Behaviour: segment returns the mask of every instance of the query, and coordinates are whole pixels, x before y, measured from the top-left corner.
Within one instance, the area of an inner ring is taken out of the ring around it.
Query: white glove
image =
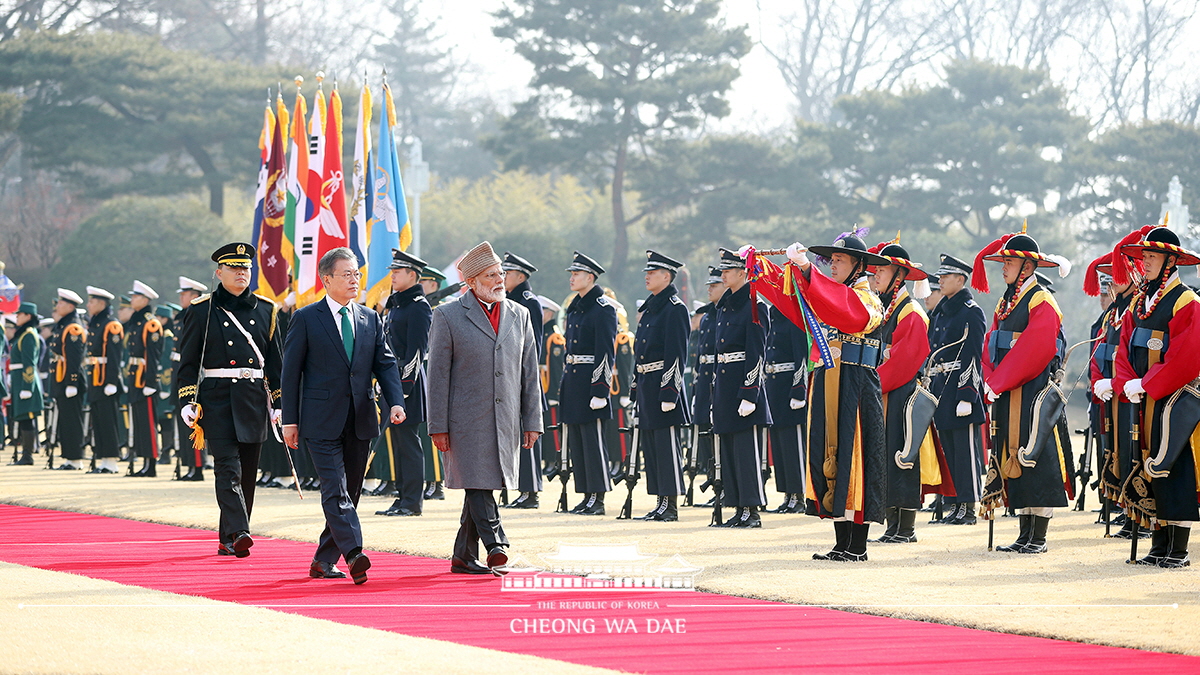
[[[739,406],[738,411],[739,416],[744,417],[748,416],[756,410],[756,404],[746,400],[742,400]]]
[[[592,397],[590,401],[589,405],[592,410],[597,410],[601,409],[605,407],[607,403],[607,399],[599,397]]]
[[[998,394],[992,390],[992,388],[986,383],[984,383],[984,398],[986,403],[990,404],[994,402],[998,399]]]
[[[68,398],[72,398],[78,394],[78,388],[74,386],[67,386],[64,390],[65,396]]]
[[[170,392],[168,391],[164,391],[159,393],[159,397],[164,400],[169,398],[170,396]]]
[[[109,384],[104,387],[104,394],[107,396],[111,396],[117,393],[117,386],[114,384]]]
[[[1138,403],[1140,402],[1145,391],[1143,387],[1141,378],[1137,378],[1126,382],[1124,386],[1124,392],[1129,401],[1133,403]]]
[[[667,413],[673,411],[678,405],[674,402],[661,402],[661,408],[662,412]]]
[[[32,398],[32,392],[28,390],[24,390],[19,393],[19,399],[26,400]]]
[[[787,247],[786,254],[790,261],[797,265],[802,267],[809,264],[809,260],[807,254],[807,247],[797,241]]]
[[[961,401],[957,404],[955,413],[957,417],[964,417],[969,416],[972,412],[972,406],[970,402],[966,401]]]
[[[1107,378],[1098,380],[1093,387],[1093,394],[1099,399],[1106,402],[1110,400],[1113,395],[1112,380]]]
[[[142,391],[144,396],[148,397],[154,394],[156,390],[151,387],[143,387]]]
[[[196,404],[187,404],[180,410],[180,417],[189,428],[194,428],[197,418],[198,410]]]
[[[629,396],[623,396],[619,398],[619,403],[622,408],[628,408],[631,404],[631,400]]]
[[[282,420],[282,409],[272,409],[270,413],[270,420],[273,425],[280,425]]]
[[[789,402],[789,405],[792,410],[798,410],[804,408],[806,404],[804,400],[792,398]]]

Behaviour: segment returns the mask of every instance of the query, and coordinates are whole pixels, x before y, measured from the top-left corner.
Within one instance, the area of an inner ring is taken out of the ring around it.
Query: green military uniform
[[[16,463],[20,465],[33,465],[32,454],[37,441],[37,416],[42,412],[44,405],[42,384],[38,376],[38,368],[42,354],[42,341],[38,332],[38,318],[36,303],[22,302],[18,311],[18,320],[25,319],[17,326],[11,347],[9,369],[13,419],[17,425],[21,457]]]

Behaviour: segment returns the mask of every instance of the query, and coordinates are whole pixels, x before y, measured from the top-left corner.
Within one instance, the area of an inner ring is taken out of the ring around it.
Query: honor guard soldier
[[[42,341],[38,332],[40,318],[35,302],[21,302],[17,314],[17,324],[11,347],[9,366],[10,383],[9,390],[12,402],[12,415],[17,427],[17,443],[21,450],[21,456],[14,464],[21,465],[33,465],[32,455],[38,439],[37,418],[42,412],[44,404],[42,384],[37,375],[39,362],[41,358]]]
[[[995,548],[999,551],[1036,554],[1047,552],[1046,533],[1054,508],[1068,505],[1064,480],[1067,474],[1057,430],[1036,423],[1043,408],[1036,406],[1040,395],[1051,383],[1051,376],[1061,365],[1058,341],[1061,328],[1061,312],[1051,294],[1039,284],[1035,274],[1038,267],[1060,267],[1060,275],[1069,270],[1069,262],[1060,257],[1041,253],[1036,241],[1024,231],[1018,234],[1005,235],[976,254],[972,277],[973,288],[986,293],[989,289],[983,261],[1001,262],[1007,288],[994,313],[983,360],[984,398],[991,406],[992,455],[983,500],[985,510],[992,511],[1003,500],[1018,513],[1020,524],[1019,536],[1013,544]]]
[[[930,346],[935,354],[929,367],[931,392],[938,400],[934,422],[955,490],[955,496],[942,498],[946,510],[940,524],[971,525],[976,523],[976,505],[982,497],[982,479],[986,471],[983,434],[985,410],[982,398],[982,353],[987,324],[983,309],[974,300],[968,285],[972,268],[969,264],[948,254],[941,254],[937,275],[942,298],[930,315]]]
[[[543,309],[543,321],[544,349],[542,365],[543,390],[546,395],[548,407],[543,419],[546,432],[547,442],[543,443],[541,459],[543,477],[557,471],[558,452],[561,446],[560,408],[558,398],[565,366],[566,340],[558,324],[558,316],[563,309],[560,305],[544,295],[538,297]]]
[[[709,484],[713,477],[714,440],[712,432],[712,390],[716,359],[715,330],[716,305],[726,289],[720,270],[710,265],[706,282],[707,303],[695,311],[700,317],[696,331],[694,361],[693,365],[694,381],[692,392],[692,417],[695,427],[695,439],[693,443],[697,454],[697,466],[702,469],[709,478]],[[712,508],[712,500],[708,503],[695,506]]]
[[[157,415],[157,422],[160,450],[158,464],[169,464],[172,451],[179,458],[179,449],[176,441],[175,408],[172,397],[175,363],[172,359],[172,354],[176,353],[176,336],[173,320],[174,311],[171,304],[163,302],[155,308],[155,315],[162,327],[162,344],[159,360]]]
[[[539,270],[527,260],[515,254],[505,251],[501,268],[505,273],[505,287],[508,298],[526,307],[532,324],[534,337],[539,349],[539,363],[544,361],[545,344],[543,336],[543,311],[537,295],[533,292],[529,283],[530,277]],[[540,436],[531,449],[519,448],[520,456],[518,489],[521,495],[507,506],[514,508],[537,508],[539,499],[538,494],[542,489],[542,477],[541,464],[542,442]],[[548,403],[543,391],[542,402],[543,415],[548,409]]]
[[[674,281],[683,263],[654,251],[646,251],[645,286],[652,295],[643,302],[634,345],[636,378],[633,389],[635,416],[639,447],[630,449],[635,454],[641,452],[645,462],[648,493],[657,497],[657,505],[640,519],[669,522],[678,521],[677,498],[685,492],[682,459],[679,441],[681,428],[691,424],[683,378],[690,330],[689,311],[678,295]]]
[[[425,481],[424,500],[444,500],[443,480],[444,476],[441,454],[435,450],[427,431],[426,422],[420,422],[419,429],[424,455]],[[430,307],[436,307],[450,297],[445,292],[446,276],[441,270],[432,266],[427,266],[420,272],[420,281]]]
[[[916,391],[921,369],[930,354],[928,331],[929,321],[918,301],[928,295],[927,275],[900,244],[898,234],[895,240],[868,249],[887,259],[889,264],[874,267],[871,284],[884,309],[881,336],[882,355],[878,369],[884,414],[885,460],[888,481],[886,507],[887,528],[877,543],[916,543],[915,526],[916,513],[923,501],[923,474],[937,471],[926,463],[937,463],[936,448],[928,426],[916,428],[908,403]],[[925,439],[914,454],[910,437]],[[912,294],[907,289],[906,281],[916,282]]]
[[[735,528],[759,528],[762,523],[757,509],[766,504],[763,470],[766,452],[765,433],[772,420],[764,388],[766,335],[769,328],[769,317],[766,305],[752,298],[746,270],[746,262],[737,252],[722,248],[719,266],[726,289],[717,303],[714,330],[715,363],[712,396],[712,430],[716,437],[714,449],[722,483],[722,505],[736,507],[735,516],[716,526]]]
[[[187,468],[179,476],[180,481],[204,481],[204,448],[195,448],[192,443],[186,441],[191,431],[177,413],[173,422],[176,427],[175,436],[179,440],[176,450],[181,466]],[[175,348],[171,354],[171,359],[177,369],[180,357],[179,342],[182,336],[182,328],[185,324],[193,302],[208,292],[207,285],[188,277],[180,276],[178,280],[177,296],[182,309],[175,316],[176,335]],[[172,387],[170,402],[173,410],[180,411],[178,378],[175,378]]]
[[[808,514],[834,520],[835,545],[829,553],[812,555],[815,560],[866,561],[869,523],[883,521],[887,475],[881,389],[877,368],[880,361],[883,307],[868,285],[868,266],[892,264],[887,258],[871,253],[856,232],[840,236],[832,245],[807,248],[797,242],[786,249],[791,264],[781,269],[763,259],[760,264],[764,269],[756,283],[791,321],[799,325],[824,324],[825,336],[816,335],[821,358],[810,379],[806,497]],[[829,258],[830,277],[811,265],[807,251]],[[806,319],[797,297],[802,297],[811,311],[810,320]]]
[[[426,416],[425,389],[425,364],[432,313],[418,276],[426,265],[425,261],[411,254],[392,248],[393,259],[390,264],[392,292],[386,302],[385,334],[398,364],[406,414],[405,420],[399,425],[387,424],[383,445],[388,453],[389,479],[397,488],[397,496],[392,505],[376,514],[388,516],[421,516],[423,508],[425,466],[419,429]]]
[[[117,461],[120,445],[119,398],[123,385],[120,365],[123,359],[124,345],[124,331],[111,305],[116,296],[104,289],[88,285],[86,291],[88,295],[87,308],[89,319],[87,334],[88,348],[87,363],[90,372],[87,392],[90,414],[94,460],[99,460],[91,472],[114,474],[118,472]]]
[[[572,263],[567,269],[570,273],[570,289],[577,294],[567,307],[565,337],[567,350],[559,398],[562,424],[575,483],[575,491],[584,495],[582,500],[570,512],[585,515],[604,515],[604,494],[611,489],[601,421],[612,418],[611,384],[615,355],[614,348],[617,331],[617,313],[613,302],[606,297],[595,279],[606,271],[596,261],[576,251]]]
[[[612,383],[610,390],[611,397],[617,404],[613,413],[613,418],[602,421],[610,475],[614,482],[623,474],[623,467],[629,454],[634,451],[628,435],[620,430],[632,428],[630,411],[633,404],[633,386],[635,375],[634,335],[629,329],[629,318],[625,307],[618,301],[612,289],[605,289],[605,296],[613,303],[617,313],[617,333],[614,346],[615,356]]]
[[[129,293],[132,316],[124,325],[126,339],[128,400],[133,442],[131,453],[143,459],[143,467],[130,475],[141,477],[156,477],[155,465],[159,455],[157,423],[157,395],[159,388],[158,376],[161,363],[162,341],[162,327],[149,307],[151,301],[158,298],[158,294],[150,287],[142,282],[135,280]]]
[[[83,468],[83,449],[85,438],[83,406],[86,395],[86,375],[84,369],[87,345],[87,332],[78,317],[77,309],[84,304],[83,300],[76,292],[59,287],[53,314],[56,320],[48,346],[50,351],[53,374],[57,438],[62,462],[56,469],[78,470]]]
[[[772,418],[772,425],[769,431],[771,453],[775,469],[774,473],[776,490],[784,495],[784,501],[772,512],[793,514],[805,512],[804,463],[807,423],[808,356],[809,356],[808,336],[776,307],[770,307],[770,330],[767,337],[765,373],[767,398]]]
[[[1092,421],[1099,447],[1098,487],[1101,497],[1106,503],[1102,508],[1108,509],[1112,504],[1123,502],[1122,490],[1135,464],[1135,453],[1140,460],[1140,448],[1135,448],[1131,433],[1136,407],[1122,396],[1114,396],[1115,359],[1120,345],[1121,328],[1132,298],[1142,279],[1142,261],[1135,259],[1125,266],[1123,281],[1119,284],[1111,277],[1113,252],[1109,252],[1089,264],[1084,283],[1084,290],[1088,295],[1106,297],[1112,299],[1093,327],[1093,337],[1101,337],[1100,343],[1094,350],[1090,365],[1091,408],[1097,413]],[[1130,539],[1136,519],[1119,516],[1121,529],[1114,537]],[[1131,235],[1132,243],[1139,242],[1143,234],[1139,230]]]
[[[216,275],[219,283],[213,292],[192,302],[181,331],[178,374],[181,419],[193,430],[194,445],[206,444],[214,462],[217,501],[220,509],[218,555],[246,557],[253,542],[249,534],[260,449],[281,416],[280,399],[281,339],[274,302],[249,290],[250,272],[255,250],[251,244],[234,242],[217,249],[210,258],[217,264]]]
[[[1119,283],[1129,278],[1126,257],[1142,260],[1144,278],[1131,300],[1129,309],[1123,317],[1112,388],[1135,406],[1132,431],[1135,461],[1124,492],[1130,509],[1127,515],[1153,530],[1151,550],[1136,563],[1167,568],[1180,568],[1190,566],[1188,551],[1191,524],[1200,519],[1197,498],[1197,450],[1192,440],[1200,415],[1200,396],[1194,387],[1200,368],[1200,301],[1195,292],[1180,280],[1179,267],[1200,265],[1200,255],[1182,248],[1178,235],[1165,227],[1154,227],[1133,243],[1122,243],[1113,256],[1114,281]]]

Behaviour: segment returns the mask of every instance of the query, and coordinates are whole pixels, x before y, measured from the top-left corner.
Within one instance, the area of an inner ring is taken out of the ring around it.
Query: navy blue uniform
[[[806,432],[807,407],[792,409],[792,400],[807,402],[807,363],[809,346],[806,334],[773,306],[770,311],[770,327],[766,348],[766,392],[772,423],[770,431],[771,451],[775,469],[775,485],[777,491],[789,496],[787,506],[790,512],[802,512],[804,488],[804,439]]]
[[[544,325],[542,319],[542,308],[527,279],[518,285],[507,295],[510,299],[524,306],[529,312],[535,342],[539,347],[539,363],[544,361],[546,346],[544,338]],[[520,459],[517,490],[524,493],[538,492],[542,490],[542,476],[540,462],[542,447],[540,435],[531,449],[519,449]],[[544,391],[542,398],[543,415],[550,408]]]
[[[981,500],[982,478],[986,471],[982,433],[984,410],[982,398],[982,350],[987,324],[983,310],[974,300],[970,290],[965,287],[952,296],[942,299],[930,315],[929,340],[932,355],[930,392],[940,400],[933,419],[957,495],[943,498],[945,504],[972,504]],[[971,414],[961,417],[957,416],[956,409],[960,401],[971,404]],[[966,331],[967,337],[961,344],[938,350],[961,339]]]
[[[636,418],[639,431],[639,445],[645,459],[648,493],[654,495],[681,495],[685,492],[678,435],[678,426],[691,424],[683,380],[683,372],[687,359],[687,344],[690,331],[689,312],[672,284],[643,303],[634,345]],[[674,408],[668,412],[661,410],[664,403],[674,404]]]
[[[388,425],[387,433],[381,438],[387,449],[387,479],[393,482],[399,494],[394,506],[420,513],[423,505],[425,466],[419,427],[426,417],[424,362],[427,351],[432,312],[421,285],[417,283],[405,290],[393,293],[388,299],[385,333],[397,360],[403,393],[406,418],[400,425]]]
[[[770,318],[765,303],[758,303],[759,324],[753,322],[748,282],[737,291],[727,290],[717,303],[714,343],[716,359],[712,398],[712,422],[717,441],[725,505],[740,507],[760,506],[766,503],[762,469],[766,450],[762,430],[772,422],[764,386],[766,334],[769,329]],[[737,413],[743,400],[755,404],[755,410],[744,417]]]
[[[614,367],[617,320],[616,309],[610,300],[603,295],[603,289],[597,285],[584,295],[575,297],[567,308],[565,337],[567,350],[558,401],[561,422],[566,425],[567,442],[573,467],[576,492],[586,494],[604,493],[612,489],[606,463],[601,420],[612,418],[614,408],[610,393]],[[603,407],[593,410],[590,406],[591,398],[602,398],[606,401]]]

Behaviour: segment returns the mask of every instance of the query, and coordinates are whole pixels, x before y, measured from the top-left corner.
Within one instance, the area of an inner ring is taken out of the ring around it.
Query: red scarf
[[[490,308],[477,297],[481,307],[487,316],[492,327],[495,333],[498,334],[501,312],[501,303],[499,302],[493,303]]]

